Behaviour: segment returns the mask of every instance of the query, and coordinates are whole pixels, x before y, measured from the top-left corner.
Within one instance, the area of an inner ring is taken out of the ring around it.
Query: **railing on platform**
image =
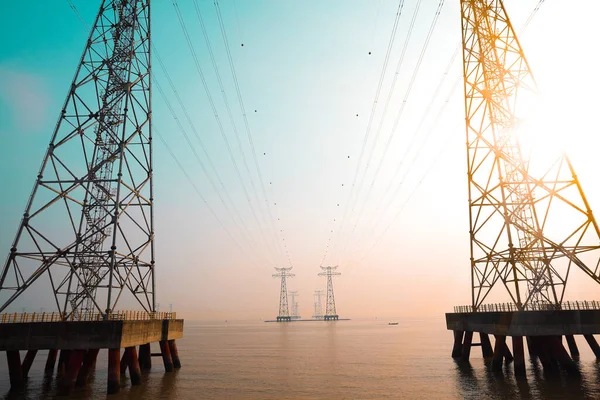
[[[0,323],[46,322],[73,321],[101,321],[105,319],[103,314],[94,312],[74,313],[69,314],[56,312],[48,313],[44,312],[38,313],[10,313],[0,314]],[[176,312],[157,312],[135,311],[117,311],[109,314],[105,320],[153,320],[176,319]]]
[[[470,305],[464,306],[454,306],[454,313],[461,313],[486,312],[504,312],[527,311],[539,311],[562,310],[600,310],[600,301],[567,301],[560,304],[542,303],[534,303],[526,305],[521,311],[516,304],[512,303],[483,304],[476,308]]]

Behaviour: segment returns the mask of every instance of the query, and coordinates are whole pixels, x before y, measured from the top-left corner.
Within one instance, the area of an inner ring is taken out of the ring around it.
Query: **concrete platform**
[[[583,334],[581,335],[600,334],[600,310],[547,310],[543,311],[521,311],[454,313],[446,313],[446,319],[447,329],[455,331],[478,332],[489,334],[505,336],[542,336]]]
[[[125,320],[91,321],[32,322],[0,323],[0,351],[57,349],[74,350],[101,349],[116,349],[142,345],[149,343],[183,338],[183,319],[156,320]]]

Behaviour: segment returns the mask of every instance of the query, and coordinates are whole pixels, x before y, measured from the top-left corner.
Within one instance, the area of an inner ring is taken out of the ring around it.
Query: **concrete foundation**
[[[5,351],[8,365],[12,390],[23,388],[28,373],[38,350],[49,349],[45,368],[46,374],[52,374],[58,353],[57,384],[58,395],[68,395],[74,387],[86,385],[90,373],[94,370],[98,353],[102,349],[107,349],[109,354],[107,389],[108,394],[117,393],[121,385],[120,375],[128,369],[132,386],[141,383],[141,369],[151,369],[151,358],[150,343],[159,341],[166,371],[170,371],[181,366],[175,340],[183,337],[183,320],[125,320],[0,323],[0,351]],[[28,350],[22,364],[19,351]],[[136,346],[140,346],[139,361]],[[124,347],[125,351],[121,360],[121,351]]]

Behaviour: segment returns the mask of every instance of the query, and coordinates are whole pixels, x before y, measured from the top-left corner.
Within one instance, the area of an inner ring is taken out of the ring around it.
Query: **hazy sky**
[[[335,286],[338,314],[349,317],[388,317],[419,314],[440,315],[454,305],[470,303],[469,250],[465,135],[462,85],[454,88],[461,71],[460,55],[449,65],[461,38],[459,0],[445,0],[426,52],[422,52],[439,0],[405,0],[375,112],[371,114],[399,1],[386,0],[338,1],[220,1],[222,16],[269,204],[267,211],[212,0],[198,2],[242,147],[240,153],[192,0],[178,2],[218,114],[250,198],[249,203],[234,168],[171,1],[152,2],[152,39],[225,187],[223,191],[215,174],[210,174],[230,210],[243,218],[234,223],[193,155],[159,91],[153,92],[153,123],[224,225],[219,224],[158,139],[155,143],[155,199],[158,299],[164,311],[170,304],[186,318],[271,318],[278,312],[279,282],[271,277],[275,266],[288,266],[287,249],[296,277],[287,282],[289,290],[298,290],[301,315],[312,315],[314,289],[325,289],[325,279],[317,276],[320,264],[340,266]],[[100,1],[73,0],[83,23],[66,1],[36,1],[3,3],[0,15],[0,203],[0,254],[7,254],[72,78]],[[600,4],[593,0],[546,1],[520,38],[547,105],[547,122],[537,136],[562,141],[567,147],[593,209],[600,204],[600,188],[597,184],[600,90],[597,17]],[[539,0],[505,0],[506,8],[519,32]],[[152,71],[194,144],[198,145],[155,56]],[[598,299],[598,286],[576,273],[566,296],[575,299]],[[24,298],[13,308],[41,306]],[[372,120],[361,163],[357,167],[371,115]],[[407,41],[412,18],[416,23]],[[396,82],[385,112],[394,77]],[[349,195],[356,175],[352,201]]]

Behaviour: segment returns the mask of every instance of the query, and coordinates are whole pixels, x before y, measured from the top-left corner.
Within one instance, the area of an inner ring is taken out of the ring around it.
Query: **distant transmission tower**
[[[104,0],[96,18],[42,163],[14,240],[0,276],[0,313],[32,285],[52,293],[54,306],[69,318],[73,312],[96,311],[107,317],[129,293],[147,311],[155,311],[152,138],[151,130],[150,39],[150,22],[149,0]]]
[[[321,298],[325,291],[321,290],[316,290],[314,294],[315,298],[314,311],[313,319],[323,319],[322,304]]]
[[[331,267],[332,266],[325,267],[321,266],[322,272],[317,275],[322,276],[327,276],[327,293],[326,310],[324,318],[326,320],[338,320],[338,316],[336,312],[335,300],[334,295],[333,285],[333,281],[332,277],[337,275],[341,275],[341,273],[335,271],[339,266]]]
[[[289,272],[293,267],[289,267],[287,268],[275,268],[278,273],[271,275],[275,278],[281,278],[280,300],[279,307],[279,313],[277,317],[277,322],[291,321],[291,317],[289,313],[288,302],[288,298],[286,282],[286,278],[290,277],[294,277],[296,275]]]
[[[537,91],[531,71],[502,2],[498,0],[461,0],[465,102],[467,145],[471,250],[472,307],[475,312],[494,289],[507,292],[518,309],[560,308],[564,298],[568,279],[573,269],[579,269],[600,284],[600,231],[569,159],[563,154],[540,171],[533,172],[530,160],[523,156],[517,131],[522,124],[528,95]]]
[[[291,303],[292,311],[291,316],[294,320],[299,318],[298,309],[298,302],[296,302],[296,297],[300,296],[299,295],[297,291],[291,291],[287,293],[291,296]]]

